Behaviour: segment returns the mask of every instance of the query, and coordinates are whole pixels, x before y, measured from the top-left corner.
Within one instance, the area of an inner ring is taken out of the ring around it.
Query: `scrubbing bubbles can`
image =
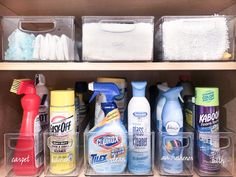
[[[219,131],[219,88],[202,88],[198,87],[195,89],[196,95],[196,112],[195,110],[196,116],[196,127],[198,135],[197,141],[198,163],[199,172],[200,171],[204,173],[213,174],[219,172],[220,168],[220,155],[219,140],[219,136],[217,132]]]
[[[74,96],[74,91],[70,90],[57,90],[55,91],[51,91],[51,95],[50,118],[50,136],[47,141],[48,146],[50,149],[50,167],[49,169],[52,174],[59,174],[57,175],[67,174],[73,171],[76,167],[76,139],[75,135],[76,129],[75,113]]]

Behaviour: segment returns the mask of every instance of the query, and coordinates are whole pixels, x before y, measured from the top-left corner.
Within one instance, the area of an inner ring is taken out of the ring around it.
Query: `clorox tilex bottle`
[[[127,164],[127,131],[121,121],[120,113],[114,101],[115,97],[120,94],[119,88],[113,83],[104,83],[94,82],[89,84],[89,90],[94,91],[94,93],[90,100],[90,101],[94,99],[96,95],[100,94],[100,93],[104,94],[106,98],[106,102],[102,103],[101,105],[105,115],[104,119],[89,131],[87,139],[88,140],[87,144],[88,148],[88,160],[90,165],[96,173],[105,174],[118,174],[124,172]]]

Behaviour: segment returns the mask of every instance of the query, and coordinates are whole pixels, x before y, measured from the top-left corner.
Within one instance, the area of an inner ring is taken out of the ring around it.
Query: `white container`
[[[234,60],[234,40],[235,16],[226,16],[216,15],[214,16],[165,16],[161,18],[157,24],[157,31],[155,35],[155,54],[159,60],[168,61],[196,61],[200,60],[211,61],[225,61]]]
[[[83,60],[86,61],[152,61],[153,57],[153,47],[154,25],[154,17],[150,16],[144,17],[133,16],[128,17],[108,16],[109,17],[101,16],[86,16],[82,17],[83,23],[83,28],[82,26],[83,34],[82,40],[83,46]]]

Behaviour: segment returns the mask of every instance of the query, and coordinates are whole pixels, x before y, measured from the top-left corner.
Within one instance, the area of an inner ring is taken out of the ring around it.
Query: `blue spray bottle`
[[[182,157],[183,153],[182,150],[183,138],[181,133],[183,130],[183,115],[180,103],[178,98],[183,88],[184,87],[174,87],[163,93],[163,95],[166,99],[162,114],[162,131],[163,133],[161,145],[162,146],[161,163],[161,167],[164,172],[172,174],[178,174],[182,172],[183,170],[183,164]]]
[[[159,132],[162,130],[162,114],[163,108],[165,104],[166,100],[164,96],[163,95],[169,88],[167,84],[168,83],[161,83],[163,84],[158,84],[157,87],[159,91],[158,98],[157,96],[156,112],[156,117],[157,127],[156,127]]]
[[[119,88],[113,83],[104,83],[94,82],[89,84],[89,90],[94,91],[94,93],[91,98],[90,102],[100,93],[104,94],[106,98],[106,102],[101,103],[102,110],[104,111],[105,115],[104,119],[89,131],[88,142],[88,160],[90,165],[96,173],[105,174],[118,174],[124,172],[127,164],[127,131],[121,121],[120,113],[114,101],[115,97],[120,94]]]

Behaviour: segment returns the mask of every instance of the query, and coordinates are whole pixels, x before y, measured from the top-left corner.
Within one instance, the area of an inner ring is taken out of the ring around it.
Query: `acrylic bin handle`
[[[22,138],[16,137],[12,137],[8,138],[7,142],[7,146],[10,150],[25,151],[29,151],[33,149],[33,147],[32,146],[25,148],[17,148],[12,146],[11,143],[12,141],[27,140],[32,139],[33,141],[33,138],[31,137],[24,138],[20,137]]]
[[[227,145],[226,145],[222,147],[220,147],[220,150],[223,150],[229,148],[231,146],[232,142],[231,138],[227,136],[221,136],[220,139],[227,139],[228,142]]]
[[[190,146],[191,137],[187,136],[189,137],[185,137],[181,138],[184,140],[185,138],[187,141],[186,145],[178,147],[174,147],[175,149],[180,148],[182,149],[187,148]],[[163,140],[164,143],[166,138],[166,137],[164,137]],[[176,136],[174,135],[166,135],[169,136]],[[178,136],[180,135],[175,135]]]
[[[115,33],[124,33],[134,31],[136,27],[136,24],[137,22],[133,20],[101,20],[100,22],[99,20],[100,29],[106,32]],[[118,28],[110,27],[112,26],[108,24],[129,24],[129,26],[123,26]]]
[[[55,31],[57,24],[55,20],[51,19],[42,19],[32,20],[28,19],[30,20],[26,19],[28,20],[19,20],[18,25],[18,29],[24,32],[31,33],[46,33],[50,32]],[[42,23],[49,24],[53,24],[53,28],[45,30],[31,30],[23,29],[22,24],[24,24],[24,23],[28,24],[27,23],[37,24]]]

